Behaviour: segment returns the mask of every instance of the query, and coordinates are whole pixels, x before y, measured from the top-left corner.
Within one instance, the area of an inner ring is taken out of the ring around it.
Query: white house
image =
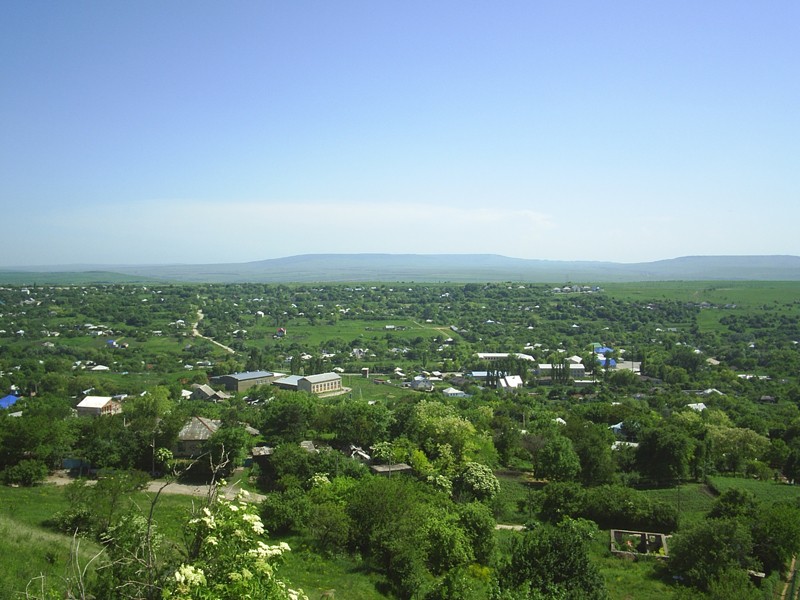
[[[97,396],[86,396],[76,407],[79,416],[95,416],[116,414],[121,412],[121,404],[111,397]]]

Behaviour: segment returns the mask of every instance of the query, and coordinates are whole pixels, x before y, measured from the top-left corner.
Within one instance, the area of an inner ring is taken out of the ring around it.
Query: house
[[[254,462],[263,468],[268,465],[270,458],[274,452],[274,448],[266,446],[256,446],[251,449],[251,454]]]
[[[530,355],[521,353],[484,353],[478,352],[477,357],[481,360],[485,360],[490,362],[505,359],[510,357],[531,362],[535,361],[534,357]]]
[[[16,403],[19,397],[13,394],[10,394],[0,399],[0,409],[4,409],[8,408]]]
[[[635,449],[639,447],[639,443],[635,442],[621,441],[613,441],[611,448],[613,450],[618,450],[626,448],[631,448]]]
[[[119,413],[122,411],[121,404],[111,397],[97,396],[87,396],[78,403],[76,407],[78,416],[90,416],[111,415]]]
[[[585,377],[585,365],[578,363],[574,363],[568,362],[563,366],[568,369],[570,379],[579,379]],[[538,374],[543,377],[552,377],[554,365],[549,363],[541,363],[537,365]]]
[[[443,390],[442,389],[442,394],[447,397],[451,397],[464,398],[469,396],[463,391],[453,387],[449,387]]]
[[[211,382],[215,384],[224,386],[226,390],[236,392],[244,391],[257,385],[266,385],[283,376],[283,374],[261,370],[263,371],[242,372],[212,377]]]
[[[434,386],[432,382],[426,379],[414,379],[409,383],[409,387],[415,391],[432,392],[434,388]]]
[[[272,382],[273,385],[281,389],[292,391],[298,391],[298,381],[303,376],[299,375],[287,375],[289,376],[282,377]]]
[[[506,375],[498,379],[498,389],[514,389],[519,388],[523,386],[523,381],[521,377],[517,375]]]
[[[341,378],[339,374],[331,372],[301,377],[298,381],[298,390],[316,394],[320,394],[341,391],[342,387]]]
[[[206,384],[193,384],[192,386],[193,390],[190,396],[191,399],[196,400],[207,400],[215,402],[222,400],[229,399],[230,395],[224,392],[215,390]]]
[[[412,467],[405,463],[398,463],[390,465],[374,465],[370,467],[371,470],[374,474],[384,476],[390,476],[394,474],[410,474],[412,471]]]
[[[300,442],[300,447],[307,451],[309,453],[314,454],[320,452],[315,446],[313,442],[314,441],[306,440]]]
[[[178,434],[178,441],[174,451],[174,457],[190,457],[195,456],[201,453],[203,445],[221,427],[222,421],[210,419],[203,417],[195,416],[190,418]]]

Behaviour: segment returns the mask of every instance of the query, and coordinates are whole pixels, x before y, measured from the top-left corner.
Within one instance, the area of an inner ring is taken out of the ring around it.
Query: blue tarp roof
[[[607,361],[608,362],[608,366],[612,367],[616,367],[617,363],[615,359],[609,359],[605,358],[597,357],[598,362],[601,366],[605,366]]]
[[[16,403],[19,397],[11,394],[0,399],[0,408],[7,408],[11,406]]]
[[[604,347],[598,347],[594,348],[593,352],[596,353],[600,354],[604,354],[609,352],[613,352],[613,349],[608,347],[602,346]]]

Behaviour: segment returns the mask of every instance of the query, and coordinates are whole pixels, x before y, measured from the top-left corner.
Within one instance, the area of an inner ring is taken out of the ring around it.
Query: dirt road
[[[192,332],[195,337],[199,337],[208,341],[224,349],[231,354],[235,353],[234,349],[214,340],[214,339],[203,335],[199,332],[198,327],[199,323],[204,317],[202,310],[198,309],[197,314],[198,321],[195,322],[192,327]]]
[[[208,486],[165,481],[164,479],[149,481],[145,491],[156,493],[160,490],[162,494],[174,494],[185,495],[203,498],[208,496]],[[226,498],[231,500],[237,497],[241,489],[239,482],[242,475],[235,472],[230,481],[221,491]],[[48,477],[47,483],[63,486],[76,480],[65,471],[57,471]],[[265,497],[261,494],[250,492],[244,499],[249,502],[261,502]],[[96,480],[89,480],[89,484],[93,484]]]

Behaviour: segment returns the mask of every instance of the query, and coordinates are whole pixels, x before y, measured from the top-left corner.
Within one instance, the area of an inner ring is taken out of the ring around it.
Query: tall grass
[[[50,532],[23,522],[5,515],[0,515],[0,554],[3,558],[3,566],[0,570],[0,599],[24,598],[26,589],[36,598],[52,592],[60,596],[67,587],[69,580],[74,585],[81,570],[88,566],[85,577],[91,577],[93,573],[93,559],[101,550],[98,545],[90,541]]]

